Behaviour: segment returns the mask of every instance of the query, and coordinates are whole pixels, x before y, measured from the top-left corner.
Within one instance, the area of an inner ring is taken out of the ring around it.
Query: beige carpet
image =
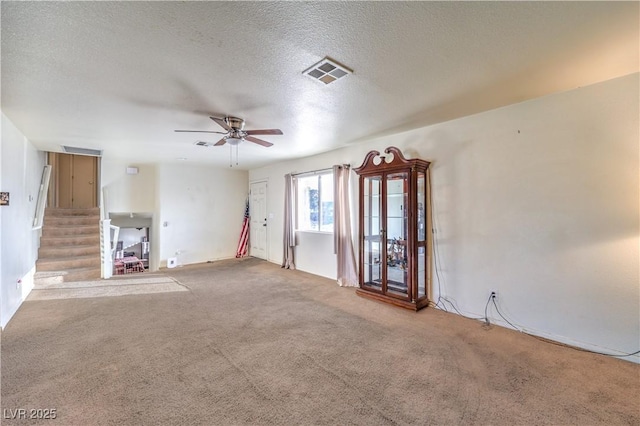
[[[28,297],[27,301],[60,299],[104,297],[112,297],[129,295],[159,293],[179,291],[188,291],[188,288],[182,285],[172,278],[163,274],[155,274],[142,273],[124,277],[117,277],[107,280],[95,280],[72,282],[66,282],[48,285],[44,288],[40,288],[32,290]]]
[[[251,258],[178,268],[169,271],[171,276],[188,287],[189,291],[125,296],[26,301],[2,334],[2,413],[18,409],[55,409],[57,418],[39,424],[82,425],[288,425],[299,424],[362,425],[397,424],[479,425],[640,425],[640,365],[542,342],[521,333],[496,327],[487,330],[478,322],[429,308],[416,313],[357,297],[352,289],[337,288],[334,282]],[[4,419],[2,424],[27,424],[31,422]]]

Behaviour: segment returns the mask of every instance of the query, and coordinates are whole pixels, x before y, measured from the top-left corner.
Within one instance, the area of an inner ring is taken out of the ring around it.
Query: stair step
[[[44,272],[36,272],[34,275],[34,288],[37,289],[47,288],[64,282],[64,278],[67,273],[66,271],[48,271]]]
[[[66,247],[76,245],[85,245],[94,244],[99,246],[100,242],[100,236],[98,232],[94,234],[89,234],[85,235],[81,234],[75,235],[42,236],[40,242],[40,246],[42,250],[43,247],[58,246],[64,246]]]
[[[79,256],[59,258],[48,258],[38,259],[36,262],[36,269],[38,272],[45,271],[66,271],[71,272],[72,269],[83,268],[96,268],[100,269],[101,264],[100,255],[88,255],[86,256]]]
[[[50,227],[52,226],[44,226],[42,234],[44,236],[53,236],[76,235],[99,234],[100,229],[97,223],[92,225],[82,225],[78,226],[72,225],[65,225]]]
[[[100,237],[100,208],[79,209],[47,208],[45,212],[44,224],[40,241],[39,257],[36,263],[36,272],[34,282],[36,288],[45,288],[67,282],[97,279],[101,278]]]
[[[83,281],[88,280],[97,279],[101,278],[101,268],[98,266],[97,268],[93,267],[72,269],[68,270],[64,278],[64,282],[68,282]]]
[[[75,226],[92,225],[100,224],[100,220],[99,216],[86,216],[84,215],[80,216],[58,215],[60,216],[53,215],[51,216],[45,216],[44,221],[45,226],[67,226],[71,225]]]
[[[91,243],[93,244],[76,244],[67,246],[61,245],[51,245],[41,246],[38,252],[39,259],[58,257],[71,257],[91,255],[100,255],[100,248],[99,244]]]
[[[95,216],[99,218],[100,214],[100,209],[98,208],[78,209],[68,208],[45,208],[45,216]]]

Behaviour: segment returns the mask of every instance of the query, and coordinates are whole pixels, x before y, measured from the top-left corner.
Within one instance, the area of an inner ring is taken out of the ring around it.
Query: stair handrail
[[[36,205],[36,209],[33,222],[33,230],[41,229],[43,225],[44,215],[51,173],[52,167],[51,165],[45,165],[43,171],[39,189],[37,202]]]
[[[100,211],[100,216],[101,220],[103,220],[108,219],[107,215],[107,211],[105,203],[105,188],[103,187],[100,192],[100,205],[99,203]]]
[[[100,239],[101,271],[102,279],[108,279],[112,277],[113,273],[113,265],[115,257],[120,228],[111,224],[111,219],[104,219],[100,221]],[[111,231],[113,231],[113,239],[111,239]]]

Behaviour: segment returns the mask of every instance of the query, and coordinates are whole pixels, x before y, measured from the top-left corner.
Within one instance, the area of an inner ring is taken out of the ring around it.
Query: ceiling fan
[[[217,142],[212,146],[220,146],[228,143],[233,146],[237,146],[241,141],[248,141],[267,147],[274,145],[271,143],[255,137],[252,135],[283,135],[282,131],[279,129],[244,130],[244,120],[240,118],[228,116],[222,118],[211,116],[210,118],[224,129],[226,132],[210,131],[188,130],[175,130],[175,132],[187,132],[210,133],[216,133],[225,135]]]

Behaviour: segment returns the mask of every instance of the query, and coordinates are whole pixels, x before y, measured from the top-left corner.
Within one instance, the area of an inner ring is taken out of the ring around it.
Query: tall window
[[[308,231],[333,232],[333,214],[334,210],[333,189],[333,172],[326,172],[326,173],[303,176],[296,177],[296,200],[297,222],[297,230]]]

